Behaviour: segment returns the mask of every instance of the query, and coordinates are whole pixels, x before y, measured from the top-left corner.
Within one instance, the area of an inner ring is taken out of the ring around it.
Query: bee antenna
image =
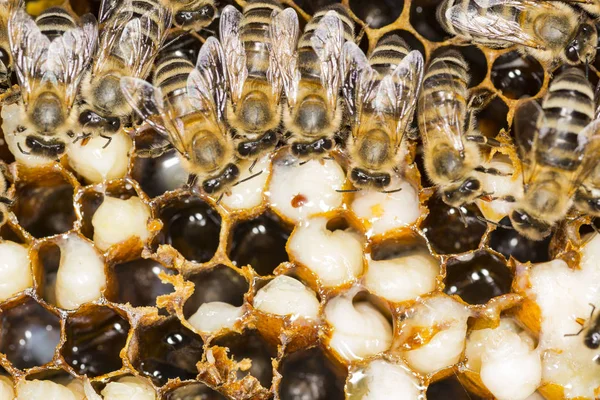
[[[401,187],[396,189],[390,190],[382,190],[381,193],[388,194],[396,193],[401,191],[402,189]]]
[[[477,219],[481,221],[495,226],[498,227],[509,230],[514,230],[514,227],[510,226],[511,225],[506,225],[491,221],[480,216],[477,216]]]
[[[108,147],[112,141],[112,137],[101,134],[99,136],[107,140],[106,144],[102,147],[104,149]]]
[[[263,172],[262,170],[258,172],[257,173],[250,176],[239,181],[232,185],[235,186],[236,186],[240,184],[250,180],[262,174]]]
[[[221,201],[224,195],[224,193],[221,193],[219,197],[216,202],[216,205],[218,205]]]
[[[252,171],[258,160],[259,159],[254,159],[254,161],[252,163],[249,168],[249,172],[252,173]]]
[[[341,193],[349,193],[358,192],[362,190],[361,188],[355,188],[351,189],[336,189],[336,192]]]
[[[32,153],[28,151],[24,151],[22,147],[21,148],[21,143],[17,142],[17,146],[19,150],[20,150],[22,154],[29,155]]]

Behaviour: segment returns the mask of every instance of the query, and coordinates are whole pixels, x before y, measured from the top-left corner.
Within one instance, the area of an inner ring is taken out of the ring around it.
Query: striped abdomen
[[[273,10],[281,11],[283,8],[279,2],[272,0],[249,0],[243,10],[243,18],[241,22],[240,32],[240,36],[244,46],[247,59],[246,62],[249,76],[266,79],[266,75],[269,64],[269,50],[270,42],[269,27]]]
[[[543,126],[539,126],[540,134],[536,149],[536,161],[543,165],[568,170],[575,170],[580,164],[579,156],[575,151],[578,146],[578,134],[594,119],[594,95],[592,87],[582,71],[575,68],[571,68],[558,75],[549,86],[549,90],[542,103],[544,117]]]
[[[446,125],[445,121],[460,120],[462,132],[455,132],[459,134],[465,133],[463,124],[465,119],[468,93],[467,85],[469,80],[467,63],[458,51],[448,50],[434,58],[425,74],[421,96],[422,108],[419,117],[419,124],[422,132],[437,132],[436,126]],[[424,129],[426,125],[430,125],[428,129]]]
[[[175,110],[177,116],[182,116],[192,111],[187,100],[187,78],[195,66],[187,58],[181,57],[172,57],[163,59],[156,66],[153,81],[154,86],[161,89],[163,95]]]
[[[77,24],[75,20],[65,9],[58,7],[51,7],[42,12],[35,20],[41,32],[51,40],[62,35],[63,33],[72,28],[76,27]]]
[[[354,24],[346,9],[341,5],[335,4],[330,6],[326,7],[315,13],[306,26],[298,44],[298,66],[302,79],[316,80],[320,81],[321,72],[320,69],[320,62],[312,46],[311,39],[319,22],[326,13],[331,10],[335,10],[343,23],[344,31],[344,41],[354,41]]]

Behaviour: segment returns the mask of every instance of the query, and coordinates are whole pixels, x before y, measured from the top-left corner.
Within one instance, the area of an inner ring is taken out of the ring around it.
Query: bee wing
[[[267,73],[267,78],[273,87],[273,91],[278,97],[281,93],[282,86],[285,91],[287,98],[293,102],[296,98],[298,85],[300,78],[300,74],[297,68],[297,54],[296,50],[299,34],[299,25],[297,13],[293,8],[287,8],[280,12],[274,10],[271,17],[271,22],[269,26],[270,39],[269,43],[270,51],[269,65]]]
[[[39,29],[35,22],[25,11],[21,9],[12,14],[8,22],[8,32],[10,48],[14,59],[15,69],[20,86],[23,99],[25,104],[28,104],[29,95],[34,91],[37,81],[36,77],[42,76],[47,58],[50,45],[50,41]]]
[[[99,41],[98,50],[92,68],[93,73],[98,73],[103,70],[106,63],[115,51],[125,27],[131,20],[133,14],[131,9],[123,9],[103,25]]]
[[[545,44],[535,37],[524,30],[518,22],[511,21],[499,14],[491,11],[481,12],[481,8],[470,2],[466,8],[462,5],[456,5],[450,8],[446,12],[446,18],[457,30],[462,31],[474,36],[482,36],[488,39],[517,44],[538,49],[545,49]]]
[[[541,107],[535,100],[530,100],[518,106],[515,112],[514,119],[514,133],[520,160],[522,164],[523,178],[525,184],[529,183],[536,174],[538,170],[536,153],[539,140],[547,134],[547,130],[539,128],[546,126],[545,117]]]
[[[342,69],[341,60],[342,47],[344,43],[344,30],[342,21],[335,11],[330,10],[321,19],[311,38],[311,44],[320,61],[321,82],[326,91],[331,106],[334,107],[337,101],[337,98],[342,79],[341,74]]]
[[[107,21],[115,15],[117,9],[122,6],[123,3],[130,3],[131,0],[102,0],[99,11],[98,18],[99,23],[101,24]]]
[[[171,12],[164,7],[156,7],[145,13],[141,16],[130,21],[124,26],[119,42],[119,52],[123,57],[133,76],[138,77],[145,77],[152,66],[152,61],[156,56],[165,38],[166,30],[170,25],[171,17]],[[148,36],[152,37],[156,35],[157,41],[152,40]]]
[[[578,136],[578,148],[580,151],[584,148],[581,154],[582,160],[581,165],[575,177],[572,181],[572,186],[570,194],[575,192],[580,186],[598,166],[598,157],[600,154],[600,119],[594,119]]]
[[[187,90],[190,103],[197,111],[210,111],[218,122],[223,122],[227,96],[227,71],[225,65],[226,60],[220,43],[215,37],[209,37],[200,50],[197,62],[196,67],[190,74],[187,81]]]
[[[457,84],[453,75],[445,71],[452,70],[446,65],[440,67],[435,76],[438,79],[427,79],[423,89],[419,103],[419,116],[424,120],[421,131],[425,144],[433,137],[447,137],[457,151],[464,152],[463,136],[464,130],[464,111],[458,106],[463,102],[454,100],[463,96],[463,89]],[[442,91],[436,90],[442,85],[449,89]],[[441,65],[446,64],[441,61]]]
[[[403,135],[408,124],[413,116],[420,88],[422,84],[424,69],[424,61],[420,51],[414,50],[405,56],[392,73],[387,75],[382,79],[377,91],[374,101],[374,108],[377,113],[384,114],[390,113],[394,116],[392,120],[395,124],[390,131],[396,133],[395,143],[396,147],[400,145]]]
[[[342,94],[350,114],[354,118],[355,123],[359,123],[363,105],[367,100],[371,94],[376,73],[370,65],[366,56],[362,50],[353,42],[346,42],[343,47],[342,64],[343,70],[342,75],[344,79],[342,87]]]
[[[482,8],[487,8],[495,6],[503,5],[507,5],[520,8],[522,9],[527,7],[544,5],[548,5],[552,6],[551,0],[486,0],[474,0],[475,4]],[[564,3],[582,4],[594,4],[594,0],[563,0]]]
[[[245,50],[240,37],[240,25],[243,14],[234,7],[229,5],[224,8],[220,18],[220,38],[225,53],[227,69],[233,101],[235,104],[241,95],[244,83],[248,75]]]
[[[82,74],[92,58],[96,48],[98,35],[96,19],[90,14],[85,14],[81,19],[80,26],[68,30],[60,37],[55,38],[50,44],[48,51],[48,56],[46,68],[57,80],[64,88],[66,97],[65,100],[68,106],[71,107],[77,94],[78,87]]]
[[[146,81],[138,78],[130,77],[122,77],[120,83],[121,89],[127,101],[132,108],[144,121],[167,139],[179,153],[186,154],[185,145],[183,139],[183,127],[180,120],[170,118],[169,113],[164,102],[162,92],[159,88],[155,87]]]

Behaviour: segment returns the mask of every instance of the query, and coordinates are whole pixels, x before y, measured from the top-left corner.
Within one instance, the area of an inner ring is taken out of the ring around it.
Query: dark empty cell
[[[498,97],[497,97],[489,103],[484,109],[476,114],[477,126],[480,132],[489,137],[494,137],[503,129],[507,131],[508,129],[507,115],[509,110],[506,104]]]
[[[476,249],[478,248],[480,241],[486,230],[486,225],[477,218],[477,216],[481,217],[481,213],[475,205],[462,206],[460,209],[447,206],[436,193],[428,202],[429,214],[424,223],[422,229],[429,240],[434,250],[440,254],[451,254],[464,252]]]
[[[23,228],[37,238],[45,237],[66,232],[72,228],[76,218],[73,206],[73,187],[68,183],[57,177],[44,177],[37,181],[17,185],[17,192],[13,210]]]
[[[171,191],[181,187],[187,183],[188,178],[188,174],[182,167],[180,158],[174,149],[162,155],[154,158],[136,158],[132,170],[132,176],[140,185],[143,191],[149,196],[153,198],[161,195],[168,191]]]
[[[340,3],[340,0],[298,0],[293,2],[311,16],[321,9],[326,6],[337,3]]]
[[[429,400],[484,400],[480,397],[468,392],[455,376],[453,376],[436,382],[429,385],[426,392],[426,398]]]
[[[170,244],[176,249],[187,259],[191,261],[202,262],[210,261],[218,248],[221,223],[221,216],[206,203],[195,197],[183,197],[172,201],[160,210],[160,218],[164,224],[160,237],[160,242],[164,244]]]
[[[42,294],[44,300],[51,304],[56,305],[56,294],[55,292],[57,273],[60,263],[61,251],[58,245],[51,243],[43,244],[38,251],[38,259],[43,269],[43,280],[42,284],[43,290]]]
[[[288,260],[287,252],[285,248],[287,240],[290,234],[290,230],[283,225],[283,223],[271,215],[264,214],[252,220],[242,222],[234,227],[231,245],[229,253],[231,260],[235,262],[237,266],[241,267],[247,265],[251,265],[254,270],[261,275],[270,275],[279,264]]]
[[[103,202],[104,200],[104,195],[101,193],[95,192],[86,192],[81,198],[82,225],[81,229],[81,233],[89,239],[93,240],[94,228],[92,224],[92,219],[94,214]]]
[[[401,30],[396,30],[385,34],[381,38],[392,35],[396,35],[401,37],[405,41],[407,46],[408,46],[409,50],[418,50],[423,57],[424,61],[426,61],[425,51],[425,47],[423,45],[414,35],[407,31]]]
[[[439,23],[436,15],[437,9],[440,4],[440,0],[415,0],[411,3],[410,20],[411,24],[420,35],[429,40],[436,42],[442,42],[450,36],[442,27]]]
[[[272,358],[276,358],[277,354],[277,349],[269,345],[256,331],[246,331],[241,334],[231,334],[216,340],[213,344],[219,346],[230,348],[229,354],[239,363],[246,358],[252,360],[252,365],[248,371],[237,371],[238,377],[240,379],[249,374],[257,379],[264,388],[270,388],[273,377],[272,364]]]
[[[134,307],[155,306],[157,297],[174,291],[174,286],[162,283],[158,275],[161,271],[170,274],[174,272],[161,264],[151,259],[140,259],[115,266],[113,271],[117,281],[118,291],[115,301],[122,304],[129,303]]]
[[[285,357],[280,365],[280,372],[283,376],[280,385],[280,396],[282,400],[295,400],[299,399],[306,400],[344,400],[344,387],[345,377],[338,376],[335,371],[334,367],[324,354],[322,350],[316,347],[311,349],[297,352]]]
[[[524,56],[516,51],[513,51],[502,55],[495,60],[491,72],[491,79],[495,87],[499,90],[507,97],[513,99],[519,99],[525,96],[534,96],[539,92],[542,86],[544,78],[544,70],[539,62],[530,56]]]
[[[236,307],[242,306],[244,299],[244,294],[250,289],[246,279],[231,268],[221,265],[210,270],[198,273],[188,278],[188,280],[194,283],[194,293],[186,302],[184,308],[184,315],[188,318],[195,313],[202,304],[216,301],[228,303]]]
[[[406,238],[388,239],[373,245],[371,252],[371,259],[375,261],[396,259],[402,257],[414,254],[419,254],[428,253],[427,245],[424,239],[419,236],[415,235]]]
[[[166,394],[166,400],[226,400],[227,398],[216,391],[210,388],[202,383],[193,383],[176,389],[171,391]]]
[[[137,343],[138,349],[132,361],[135,368],[142,374],[152,379],[155,384],[163,386],[170,379],[180,378],[182,380],[194,379],[197,375],[196,363],[201,360],[203,352],[203,343],[202,338],[186,328],[178,321],[175,316],[149,327],[142,327],[137,329],[134,339]]]
[[[500,228],[496,228],[491,234],[489,244],[490,247],[506,257],[507,259],[511,256],[521,262],[545,262],[550,260],[549,248],[551,236],[541,241],[533,241],[519,234],[516,230]],[[505,226],[511,226],[510,221],[508,217],[504,217],[499,223]]]
[[[62,348],[61,352],[66,362],[73,367],[78,374],[93,377],[105,374],[109,372],[119,370],[122,366],[122,361],[119,355],[121,349],[125,346],[130,325],[128,321],[114,311],[107,307],[95,307],[86,309],[69,317],[66,324],[67,339]]]
[[[376,29],[390,24],[397,20],[401,13],[404,5],[404,0],[349,0],[350,7],[357,17],[371,28]]]
[[[513,277],[511,272],[503,260],[485,251],[474,254],[468,261],[463,261],[456,259],[448,261],[445,280],[445,293],[452,295],[457,294],[466,302],[470,304],[484,304],[491,299],[504,294],[509,293]]]
[[[28,297],[24,301],[11,307],[3,309],[0,342],[0,353],[4,353],[13,366],[20,369],[25,369],[43,365],[52,361],[56,347],[60,340],[60,326],[59,317],[47,310],[33,299]]]

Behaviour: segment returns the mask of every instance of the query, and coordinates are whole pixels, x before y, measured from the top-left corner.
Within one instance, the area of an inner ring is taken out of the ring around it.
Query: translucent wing
[[[552,5],[550,2],[553,0],[474,0],[475,4],[476,4],[480,7],[485,8],[502,5],[507,5],[520,8],[524,8],[533,6],[537,6],[541,4]],[[563,0],[563,2],[568,3],[574,3],[593,4],[594,0]]]
[[[319,22],[311,38],[311,44],[320,61],[321,67],[321,82],[326,91],[331,106],[334,107],[337,101],[338,92],[341,85],[341,70],[342,72],[341,59],[342,48],[344,41],[344,33],[343,24],[340,18],[336,12],[332,10],[327,12]]]
[[[13,56],[15,69],[21,90],[21,94],[25,103],[28,104],[30,94],[34,91],[37,80],[36,77],[42,77],[48,54],[50,43],[49,39],[44,35],[40,31],[34,20],[23,10],[17,10],[10,18],[8,24],[8,33],[11,52]]]
[[[392,73],[387,75],[382,79],[375,96],[373,107],[377,113],[386,114],[391,114],[393,117],[392,121],[396,124],[389,130],[396,133],[396,146],[400,145],[406,127],[412,118],[423,79],[424,65],[423,57],[419,51],[413,50],[401,61]]]
[[[346,104],[350,116],[354,117],[355,123],[359,123],[363,105],[367,102],[371,94],[373,83],[373,79],[376,75],[375,71],[371,67],[365,54],[354,42],[346,42],[343,47],[342,65],[343,69],[342,75],[344,78],[342,88],[342,94]]]
[[[162,91],[144,80],[138,78],[128,77],[122,77],[120,83],[121,89],[127,101],[134,111],[149,125],[169,140],[169,141],[177,151],[183,155],[186,155],[185,143],[183,139],[184,130],[181,121],[171,118],[163,99]]]
[[[215,38],[210,36],[200,50],[197,62],[196,67],[188,77],[187,84],[188,96],[191,104],[196,110],[210,112],[218,122],[223,121],[227,95],[227,73],[225,65],[225,57],[220,42]]]
[[[458,31],[462,31],[474,37],[483,37],[489,40],[494,40],[500,42],[517,44],[538,49],[545,49],[545,45],[542,41],[523,29],[518,22],[509,20],[501,14],[488,9],[482,9],[469,2],[466,8],[462,5],[457,5],[450,8],[446,11],[446,18]]]
[[[439,62],[440,66],[435,73],[435,77],[428,77],[425,81],[419,103],[419,116],[421,120],[421,132],[425,143],[436,137],[446,137],[457,151],[464,152],[463,138],[465,115],[465,111],[461,104],[463,104],[467,95],[465,88],[459,85],[452,74],[446,71],[452,70],[443,62]]]
[[[297,54],[296,50],[299,34],[299,25],[297,13],[293,8],[287,8],[281,12],[273,11],[269,28],[270,34],[270,52],[269,67],[267,73],[267,77],[273,88],[273,91],[278,97],[281,93],[281,88],[283,87],[287,98],[293,103],[296,98],[298,85],[300,78],[300,74],[297,68]]]
[[[92,70],[94,74],[104,70],[104,67],[112,54],[114,53],[119,43],[119,40],[126,25],[131,21],[132,13],[131,9],[122,9],[109,20],[104,23],[101,30],[101,34],[99,40],[98,50],[93,65]]]
[[[600,155],[600,119],[594,119],[578,136],[578,151],[581,156],[581,165],[571,182],[570,194],[575,192],[580,186],[597,168]]]
[[[59,83],[63,85],[66,97],[65,101],[69,107],[71,107],[77,94],[78,87],[82,74],[92,58],[97,45],[97,24],[95,19],[91,14],[87,14],[82,17],[80,26],[68,30],[60,37],[55,38],[50,44],[48,51],[48,55],[46,69],[54,75]]]
[[[520,104],[514,114],[514,130],[515,140],[522,165],[523,177],[525,184],[529,183],[536,174],[538,169],[536,156],[538,149],[540,134],[540,127],[546,126],[546,121],[541,107],[536,101],[533,100]]]
[[[232,100],[235,104],[241,95],[244,83],[248,75],[245,50],[242,42],[240,38],[240,26],[242,15],[235,7],[229,5],[224,8],[220,18],[220,39],[225,53],[227,69],[232,96]]]
[[[109,19],[115,14],[117,9],[124,3],[129,3],[129,0],[102,0],[100,7],[98,20],[101,24],[105,22]]]

